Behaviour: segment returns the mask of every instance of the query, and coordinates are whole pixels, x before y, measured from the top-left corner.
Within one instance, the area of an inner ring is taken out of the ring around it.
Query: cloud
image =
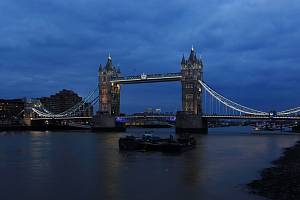
[[[108,52],[112,54],[114,63],[120,66],[123,74],[132,74],[166,72],[176,72],[180,70],[179,62],[183,53],[188,54],[192,43],[203,56],[205,64],[205,80],[223,94],[239,101],[244,104],[268,110],[272,108],[279,109],[299,104],[297,90],[299,69],[300,31],[300,3],[296,0],[285,1],[257,0],[234,0],[220,1],[176,0],[162,3],[158,0],[149,1],[127,0],[122,1],[70,0],[29,0],[25,1],[15,0],[2,0],[0,4],[0,71],[1,84],[0,89],[1,97],[41,96],[52,94],[63,88],[73,89],[83,95],[87,94],[97,83],[97,68],[100,63],[105,63]],[[169,96],[165,91],[172,87],[165,84],[161,84],[162,89],[159,93],[160,98],[167,101],[153,99],[146,104],[169,109],[167,102],[180,98],[180,92],[173,96]],[[136,105],[130,100],[135,96],[124,95],[124,101],[128,102],[128,112]],[[143,90],[139,90],[140,94],[148,97],[154,95]],[[139,105],[137,109],[143,110],[147,106]],[[279,102],[280,97],[284,99]],[[244,92],[246,87],[248,92]]]

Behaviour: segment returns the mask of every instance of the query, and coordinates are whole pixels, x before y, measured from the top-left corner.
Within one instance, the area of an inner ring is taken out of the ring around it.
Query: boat
[[[121,137],[119,140],[119,147],[120,151],[149,151],[170,152],[182,152],[191,149],[195,148],[196,144],[196,140],[193,137],[189,136],[182,136],[177,139],[175,139],[171,134],[169,138],[161,138],[148,133],[141,136],[143,137],[138,137],[130,135],[125,137]]]
[[[267,124],[267,123],[265,124],[257,125],[252,129],[255,131],[259,131],[257,132],[264,131],[281,131],[283,130],[283,126],[281,125],[271,124]]]

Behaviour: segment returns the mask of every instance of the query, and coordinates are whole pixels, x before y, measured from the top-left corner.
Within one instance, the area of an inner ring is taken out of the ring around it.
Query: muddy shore
[[[300,200],[300,140],[294,147],[284,149],[283,155],[279,159],[272,162],[272,167],[264,169],[261,173],[261,179],[252,181],[247,185],[252,193],[274,200]]]

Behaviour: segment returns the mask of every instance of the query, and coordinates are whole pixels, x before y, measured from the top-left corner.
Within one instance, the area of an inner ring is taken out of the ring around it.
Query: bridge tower
[[[184,132],[207,133],[207,122],[202,116],[202,87],[199,82],[199,80],[203,80],[203,64],[202,59],[198,59],[195,51],[193,47],[192,48],[189,56],[187,60],[183,55],[181,62],[181,72],[182,80],[181,78],[182,90],[182,112],[177,112],[176,117],[176,132]]]
[[[202,113],[201,101],[202,101],[201,97],[202,89],[199,80],[202,80],[203,76],[203,65],[202,60],[197,58],[194,48],[192,48],[188,59],[186,60],[184,56],[185,55],[183,55],[181,63],[181,67],[182,81],[181,79],[182,87],[182,111],[192,113],[196,115],[201,115]]]
[[[112,62],[112,58],[109,54],[106,65],[104,67],[100,64],[98,72],[99,73],[98,77],[99,87],[99,110],[93,118],[93,129],[103,131],[111,131],[120,130],[124,127],[118,127],[114,118],[120,114],[120,85],[111,83],[112,79],[120,76],[120,70],[115,67]]]
[[[112,78],[119,77],[120,75],[120,70],[113,66],[111,57],[109,54],[106,65],[103,68],[101,64],[100,63],[99,72],[99,108],[100,112],[107,113],[112,116],[116,116],[120,114],[120,85],[111,83]]]

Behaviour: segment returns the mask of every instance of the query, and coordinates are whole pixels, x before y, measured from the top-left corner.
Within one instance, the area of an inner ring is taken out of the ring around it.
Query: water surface
[[[85,199],[126,199],[130,200],[153,199],[193,199],[198,200],[241,199],[246,200],[251,199],[258,200],[263,198],[248,193],[245,187],[246,183],[259,176],[259,170],[269,166],[271,161],[280,156],[282,148],[291,146],[300,139],[300,135],[253,135],[248,127],[231,127],[211,129],[208,135],[195,135],[198,144],[196,149],[177,155],[173,155],[156,152],[118,152],[118,137],[128,134],[142,135],[146,129],[130,129],[125,133],[103,133],[99,134],[79,131],[71,132],[20,132],[0,133],[0,199],[26,199],[30,200],[41,199],[45,200],[62,199],[70,199],[74,200]],[[167,136],[174,133],[174,129],[154,129],[154,134],[161,136]]]

